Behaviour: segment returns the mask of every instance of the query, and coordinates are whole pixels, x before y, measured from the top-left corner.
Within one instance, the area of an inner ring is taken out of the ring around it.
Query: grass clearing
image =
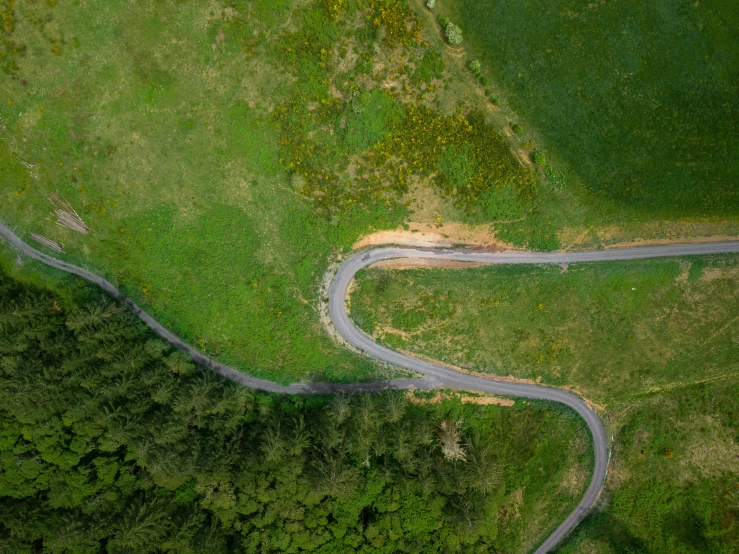
[[[699,384],[673,393],[643,399],[619,420],[612,467],[608,483],[604,509],[596,511],[579,526],[568,543],[558,550],[564,554],[584,552],[599,554],[618,554],[624,552],[645,552],[726,553],[735,552],[739,543],[739,532],[735,526],[739,515],[739,442],[737,414],[739,410],[739,386],[736,381]]]

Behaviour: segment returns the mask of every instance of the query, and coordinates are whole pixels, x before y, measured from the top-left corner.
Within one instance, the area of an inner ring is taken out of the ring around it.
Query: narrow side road
[[[739,241],[644,247],[595,251],[556,253],[518,252],[487,253],[450,250],[425,250],[409,248],[383,247],[354,254],[340,266],[329,288],[329,314],[338,333],[350,344],[372,357],[426,375],[428,379],[417,380],[407,379],[368,383],[341,384],[323,383],[280,385],[271,381],[253,378],[211,359],[178,338],[105,279],[89,271],[49,256],[31,247],[0,221],[0,235],[27,256],[49,266],[83,278],[97,285],[121,303],[126,305],[149,327],[173,346],[189,354],[199,364],[241,385],[272,392],[292,394],[322,394],[342,392],[373,392],[390,389],[406,389],[457,388],[510,396],[555,401],[571,407],[584,419],[592,435],[594,451],[594,471],[589,485],[578,505],[546,540],[536,549],[535,554],[544,554],[556,546],[567,533],[575,527],[593,505],[602,489],[608,465],[608,446],[604,428],[598,416],[582,399],[567,391],[535,385],[505,382],[468,375],[443,366],[401,354],[378,344],[355,327],[346,310],[346,298],[349,284],[360,269],[382,260],[401,258],[419,258],[477,262],[487,264],[550,264],[641,259],[659,257],[727,253],[739,253]]]

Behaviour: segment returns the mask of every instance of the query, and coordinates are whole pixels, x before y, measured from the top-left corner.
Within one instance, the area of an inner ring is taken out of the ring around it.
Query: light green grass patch
[[[640,395],[726,375],[739,375],[735,351],[739,340],[739,294],[739,274],[736,255],[710,257],[558,266],[495,266],[464,270],[369,270],[360,275],[352,303],[352,316],[366,331],[396,347],[403,348],[475,370],[574,387],[592,401],[611,406],[621,405]]]

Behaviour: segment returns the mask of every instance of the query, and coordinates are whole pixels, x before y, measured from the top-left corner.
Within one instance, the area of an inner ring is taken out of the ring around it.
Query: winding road
[[[349,284],[358,271],[381,260],[404,258],[416,258],[476,262],[486,264],[552,264],[643,259],[647,258],[730,253],[739,253],[739,241],[639,247],[620,249],[574,252],[521,252],[517,251],[494,253],[439,249],[433,250],[392,247],[384,247],[358,252],[343,262],[337,271],[329,288],[329,314],[338,334],[350,345],[377,359],[426,375],[428,379],[405,379],[368,383],[345,384],[319,383],[282,385],[269,381],[251,377],[211,359],[181,340],[123,294],[110,282],[91,272],[47,255],[28,245],[0,221],[0,234],[28,257],[65,272],[76,275],[97,285],[121,303],[126,305],[150,328],[173,346],[189,354],[199,364],[241,385],[271,392],[293,394],[322,394],[342,392],[372,392],[390,389],[409,389],[455,388],[502,395],[559,402],[572,408],[584,419],[592,435],[594,451],[594,471],[589,485],[578,505],[546,540],[536,549],[535,554],[544,554],[556,546],[566,534],[574,528],[594,504],[602,489],[608,466],[608,443],[604,428],[597,414],[579,397],[564,390],[528,384],[499,381],[462,373],[444,366],[401,354],[378,344],[354,325],[347,312],[346,300]]]

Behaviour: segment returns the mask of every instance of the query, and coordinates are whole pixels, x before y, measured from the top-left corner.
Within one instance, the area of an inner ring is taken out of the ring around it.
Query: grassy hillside
[[[739,518],[739,436],[736,431],[739,427],[739,384],[735,381],[698,384],[667,394],[651,396],[635,403],[618,418],[613,463],[608,483],[604,509],[598,510],[581,524],[572,537],[558,552],[565,554],[587,552],[594,554],[617,554],[629,552],[733,553],[739,548],[739,531],[735,523]]]
[[[388,345],[474,370],[570,388],[598,406],[615,438],[614,457],[602,510],[596,512],[563,552],[732,552],[739,546],[736,525],[736,484],[739,480],[739,438],[736,418],[739,411],[739,367],[736,354],[739,348],[739,257],[724,256],[546,267],[496,267],[459,270],[402,270],[370,269],[361,274],[351,300],[351,316],[364,329]]]
[[[397,227],[408,215],[409,191],[420,175],[435,194],[444,193],[458,212],[471,212],[491,187],[504,187],[503,197],[524,211],[534,192],[533,178],[494,129],[476,112],[443,112],[439,107],[453,84],[442,84],[444,61],[420,36],[422,25],[404,1],[300,2],[263,0],[209,5],[195,2],[88,3],[73,7],[54,3],[4,3],[0,119],[0,216],[29,241],[34,232],[61,244],[64,258],[104,274],[186,339],[219,358],[251,372],[285,382],[310,376],[337,379],[378,376],[376,366],[333,346],[318,316],[321,278],[335,256],[371,230]],[[92,230],[87,236],[58,225],[54,209],[73,209]],[[460,162],[473,169],[462,183],[451,173]],[[446,148],[447,179],[436,169]]]
[[[688,1],[660,0],[591,3],[585,0],[450,0],[438,3],[441,10],[453,16],[463,29],[469,55],[479,56],[500,93],[527,124],[539,131],[537,141],[554,155],[554,159],[589,190],[613,199],[622,210],[635,211],[643,217],[713,216],[736,216],[739,211],[739,162],[735,153],[739,148],[739,17],[733,0]]]

